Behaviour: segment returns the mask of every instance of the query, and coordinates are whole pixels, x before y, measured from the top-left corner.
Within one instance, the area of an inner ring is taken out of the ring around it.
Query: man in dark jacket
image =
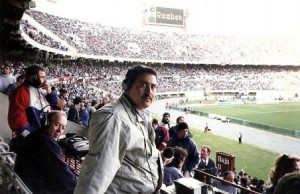
[[[198,169],[210,174],[216,176],[218,171],[214,160],[209,157],[211,150],[210,146],[204,145],[203,145],[201,149],[201,155],[200,162],[198,166]],[[211,179],[207,178],[206,181],[209,184],[211,184]],[[205,177],[198,177],[202,180],[200,181],[204,181],[203,178]]]
[[[57,140],[64,131],[67,124],[67,118],[65,113],[61,111],[53,111],[48,114],[42,128],[34,131],[26,137],[24,146],[21,150],[16,159],[15,168],[16,172],[33,193],[58,194],[56,193],[65,194],[72,194],[76,185],[77,180],[75,175],[69,168],[63,160],[62,161],[59,145],[57,144]]]
[[[156,147],[160,152],[164,151],[169,140],[168,130],[164,127],[163,126],[159,126],[157,118],[152,120],[152,125],[155,132],[155,141]]]
[[[189,173],[198,165],[200,159],[198,149],[196,144],[188,135],[189,128],[187,124],[188,123],[182,122],[177,125],[177,135],[171,138],[168,143],[167,147],[173,147],[178,146],[183,148],[187,150],[188,154],[188,155],[184,163],[182,170],[184,175],[188,175],[186,173],[190,174]]]
[[[66,118],[70,121],[74,122],[78,124],[80,124],[79,110],[82,103],[83,103],[82,98],[78,97],[75,97],[74,101],[73,99],[73,104],[70,108],[68,112],[68,118]]]

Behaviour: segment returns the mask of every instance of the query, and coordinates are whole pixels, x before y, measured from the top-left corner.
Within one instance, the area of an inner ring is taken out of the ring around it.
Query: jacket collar
[[[134,106],[134,104],[133,104],[125,93],[124,92],[120,98],[120,101],[121,103],[124,107],[131,121],[134,123],[138,121],[139,121],[137,115],[138,112],[137,111]]]

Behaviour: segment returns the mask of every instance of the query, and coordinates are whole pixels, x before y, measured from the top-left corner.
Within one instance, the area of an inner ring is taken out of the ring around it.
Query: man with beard
[[[157,76],[155,71],[151,68],[145,66],[139,65],[128,70],[125,78],[122,83],[123,93],[119,99],[107,104],[93,114],[90,121],[89,130],[89,142],[90,147],[89,152],[86,156],[75,190],[74,194],[81,194],[85,193],[94,194],[102,193],[111,194],[140,193],[155,193],[159,191],[162,183],[162,161],[160,153],[156,148],[155,143],[155,133],[151,125],[152,119],[147,109],[152,103],[155,98],[157,86]]]
[[[50,108],[50,105],[57,105],[58,97],[56,93],[51,90],[51,86],[46,80],[46,72],[44,68],[40,66],[34,65],[25,69],[25,78],[24,83],[17,88],[9,97],[8,118],[8,123],[12,131],[12,141],[10,142],[10,146],[11,150],[17,152],[18,147],[22,147],[23,139],[25,137],[31,132],[41,127],[41,118],[42,112],[49,112]]]
[[[168,131],[171,127],[170,122],[170,114],[167,112],[166,111],[163,115],[162,120],[160,124],[162,126],[166,128],[167,128]]]

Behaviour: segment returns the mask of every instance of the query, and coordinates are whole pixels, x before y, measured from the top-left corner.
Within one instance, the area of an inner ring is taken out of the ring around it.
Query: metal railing
[[[202,182],[209,184],[210,181],[207,180],[218,181],[225,183],[234,187],[241,191],[241,193],[246,194],[259,194],[259,193],[254,191],[241,186],[231,182],[226,181],[219,177],[217,177],[213,175],[207,173],[203,171],[196,169],[195,172],[194,178]]]
[[[0,193],[3,194],[33,194],[15,172],[13,168],[14,168],[16,154],[12,152],[9,152],[9,148],[8,144],[5,143],[1,137],[0,138]]]

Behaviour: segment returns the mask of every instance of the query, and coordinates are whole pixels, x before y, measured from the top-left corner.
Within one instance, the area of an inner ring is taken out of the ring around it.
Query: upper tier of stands
[[[297,48],[297,43],[295,42],[277,39],[257,37],[250,37],[242,38],[227,36],[198,35],[185,33],[171,32],[166,33],[142,30],[135,30],[124,28],[110,27],[94,23],[89,23],[73,19],[64,18],[33,10],[27,10],[26,13],[40,24],[68,43],[70,45],[76,49],[78,56],[86,56],[105,59],[109,57],[119,59],[128,60],[182,63],[213,64],[241,64],[288,65],[296,65],[300,64],[300,52]],[[26,21],[22,25],[29,25]],[[64,48],[60,44],[58,49]]]

